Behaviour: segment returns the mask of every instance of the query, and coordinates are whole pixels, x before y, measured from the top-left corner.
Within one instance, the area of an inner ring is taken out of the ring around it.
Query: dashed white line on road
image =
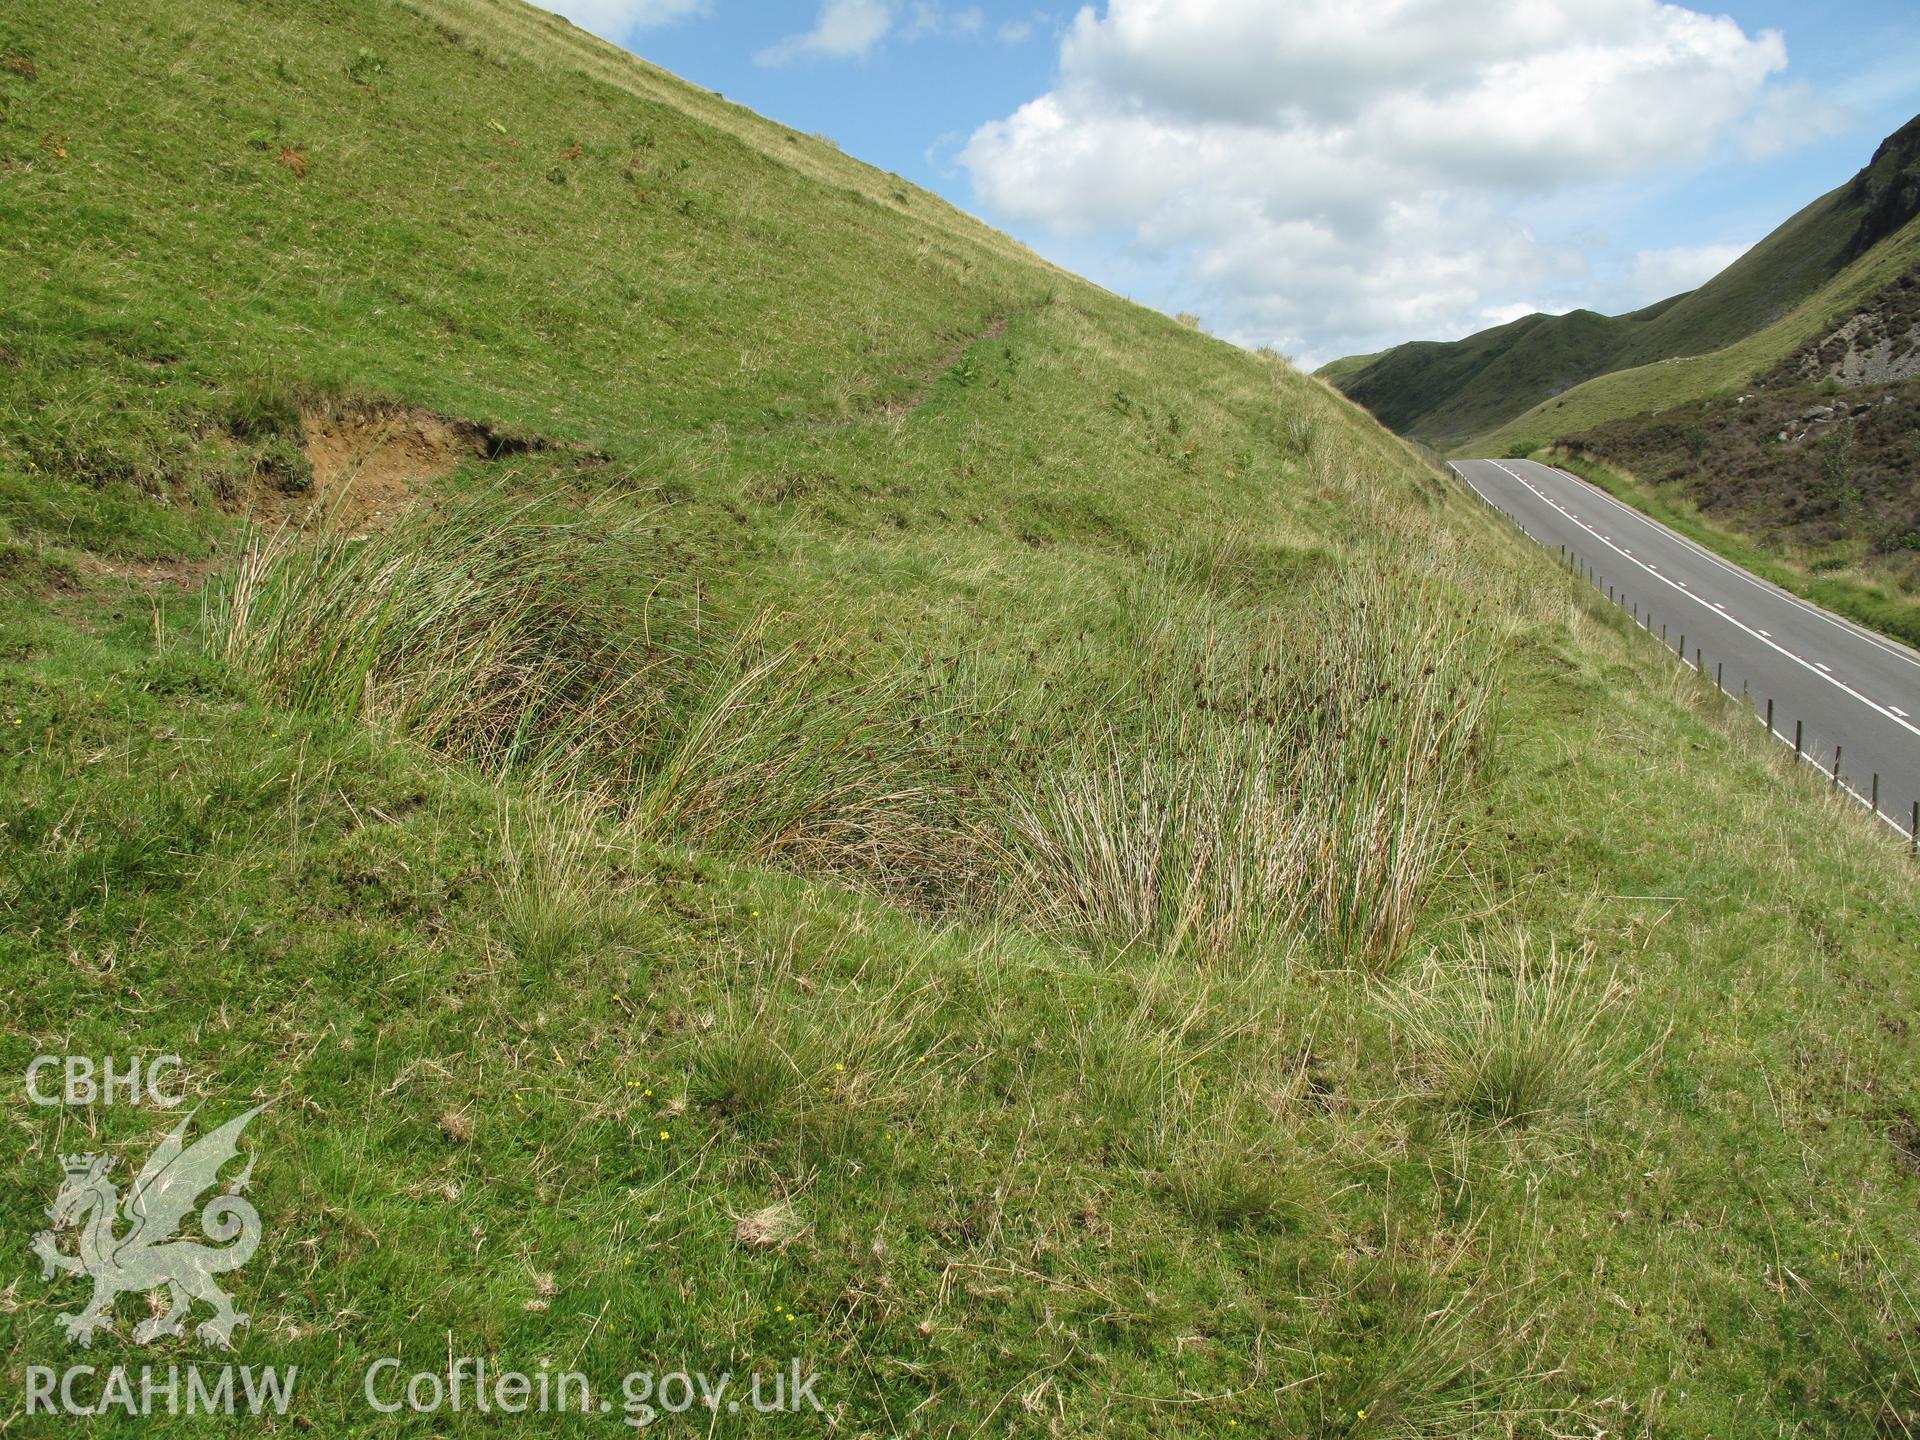
[[[1846,631],[1855,638],[1911,665],[1920,667],[1920,655],[1905,646],[1896,646],[1857,625],[1834,616],[1776,585],[1763,581],[1668,527],[1623,503],[1594,484],[1557,467],[1543,467],[1573,485],[1582,493],[1591,494],[1624,515],[1661,531],[1708,562],[1732,576],[1769,593],[1820,621]]]
[[[1819,674],[1831,684],[1876,712],[1886,716],[1903,729],[1920,737],[1920,729],[1906,719],[1893,715],[1891,711],[1838,678],[1826,672],[1735,617],[1727,616],[1728,622],[1743,631],[1764,639],[1770,648],[1813,673]],[[1564,514],[1572,514],[1537,487],[1499,461],[1488,461],[1497,469],[1519,482],[1547,504]],[[1668,576],[1659,576],[1664,582],[1680,590],[1685,587]],[[1592,527],[1582,523],[1581,527],[1598,540],[1599,534]],[[1644,561],[1635,561],[1651,573],[1657,573],[1656,568]],[[1604,541],[1615,553],[1622,553],[1619,546]]]
[[[1811,661],[1785,648],[1768,631],[1750,626],[1727,610],[1722,602],[1708,602],[1703,596],[1687,591],[1689,596],[1715,611],[1735,627],[1762,640],[1772,650],[1823,678],[1840,690],[1887,717],[1909,733],[1920,736],[1920,728],[1913,724],[1908,712],[1898,706],[1876,702],[1832,674],[1829,665]],[[1788,603],[1842,629],[1886,652],[1920,666],[1920,656],[1893,648],[1854,626],[1838,620],[1775,587],[1771,587],[1691,542],[1684,542],[1704,559],[1738,577],[1775,594]],[[1539,499],[1574,522],[1617,554],[1634,559],[1635,564],[1670,586],[1686,592],[1686,585],[1658,572],[1658,567],[1641,558],[1587,524],[1534,483],[1498,461],[1488,461],[1489,465],[1519,482]],[[1893,817],[1874,808],[1872,801],[1836,774],[1831,782],[1873,812],[1877,818],[1905,836],[1905,826]],[[1461,466],[1450,462],[1450,466],[1485,503],[1501,510],[1466,474]],[[1824,774],[1827,766],[1811,750],[1798,757]],[[1627,508],[1603,493],[1602,498],[1619,510],[1626,512]],[[1771,736],[1784,744],[1789,743],[1784,735],[1774,730]],[[1651,610],[1643,621],[1651,633]],[[1573,478],[1558,470],[1551,473],[1569,480]],[[1693,669],[1691,662],[1682,654],[1681,662]],[[1518,516],[1509,512],[1509,518],[1519,525]]]

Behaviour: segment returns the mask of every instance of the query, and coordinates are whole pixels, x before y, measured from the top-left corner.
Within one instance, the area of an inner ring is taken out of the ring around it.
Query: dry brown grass
[[[1416,930],[1435,887],[1454,865],[1463,831],[1462,799],[1477,766],[1489,694],[1487,638],[1443,606],[1425,610],[1385,585],[1344,582],[1330,589],[1298,638],[1263,637],[1223,674],[1221,641],[1189,646],[1163,684],[1145,690],[1176,698],[1165,707],[1150,702],[1139,731],[1126,738],[1112,728],[1071,745],[1061,766],[1017,785],[1009,802],[1001,857],[1018,903],[1046,925],[1075,930],[1122,947],[1141,943],[1213,957],[1236,951],[1280,955],[1303,928],[1318,934],[1333,955],[1369,969],[1390,966]]]

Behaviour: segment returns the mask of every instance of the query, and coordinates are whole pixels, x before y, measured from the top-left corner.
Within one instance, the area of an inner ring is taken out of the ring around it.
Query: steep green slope
[[[1854,1434],[1920,1425],[1912,1359],[1919,1098],[1908,860],[1560,573],[1326,387],[1066,277],[924,193],[679,83],[521,5],[104,0],[0,14],[0,1066],[22,1077],[35,1055],[177,1056],[199,1128],[268,1102],[244,1143],[264,1243],[224,1284],[249,1316],[234,1361],[301,1368],[283,1430],[321,1434],[574,1433],[583,1417],[375,1410],[368,1366],[580,1372],[589,1421],[657,1418],[666,1433],[1165,1435]],[[0,1220],[18,1259],[0,1321],[17,1429],[47,1434],[27,1367],[99,1366],[72,1393],[97,1400],[107,1366],[220,1364],[194,1336],[139,1335],[136,1296],[83,1353],[65,1337],[86,1285],[28,1258],[73,1153],[108,1153],[121,1192],[179,1115],[136,1105],[43,1109],[15,1085]],[[637,1379],[679,1369],[767,1382],[797,1362],[829,1415],[761,1416]],[[253,1433],[258,1426],[107,1404],[89,1434]]]
[[[1395,431],[1438,443],[1496,423],[1507,415],[1515,391],[1536,398],[1552,395],[1605,368],[1622,343],[1622,330],[1630,321],[1578,310],[1564,316],[1531,315],[1456,342],[1413,342],[1388,350],[1361,367],[1341,360],[1318,373]]]
[[[1455,342],[1412,342],[1369,357],[1338,361],[1320,373],[1391,427],[1445,447],[1487,432],[1597,375],[1669,359],[1721,350],[1784,318],[1920,211],[1920,121],[1919,117],[1880,145],[1869,164],[1846,184],[1811,203],[1699,289],[1618,318],[1578,310],[1562,316],[1533,315]]]
[[[1337,388],[1344,389],[1343,383],[1344,379],[1362,370],[1384,351],[1366,355],[1357,355],[1330,362],[1315,372],[1316,377]]]
[[[1646,415],[1760,383],[1804,346],[1817,346],[1856,315],[1873,308],[1920,265],[1920,222],[1912,222],[1879,243],[1782,318],[1731,346],[1706,354],[1676,358],[1599,376],[1489,431],[1456,444],[1456,453],[1501,454],[1517,445],[1541,445],[1609,421]]]

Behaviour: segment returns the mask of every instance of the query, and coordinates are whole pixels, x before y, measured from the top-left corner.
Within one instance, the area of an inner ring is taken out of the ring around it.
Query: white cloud
[[[668,24],[706,12],[709,0],[547,0],[553,10],[590,32],[615,41],[635,32]]]
[[[951,10],[937,0],[913,0],[903,23],[898,24],[894,0],[823,0],[813,30],[786,38],[754,55],[756,63],[775,68],[805,57],[828,59],[867,59],[882,40],[893,34],[908,42],[936,37],[967,39],[979,36],[986,26],[985,12],[976,5]]]
[[[1482,327],[1497,327],[1535,314],[1546,313],[1562,313],[1537,303],[1524,301],[1492,306],[1482,310],[1477,318]]]
[[[902,32],[904,38],[911,40],[933,36],[968,38],[979,35],[985,26],[985,14],[977,5],[951,11],[933,0],[916,0],[912,8],[912,16]]]
[[[1770,88],[1762,97],[1747,124],[1741,143],[1750,159],[1765,159],[1813,141],[1820,140],[1845,131],[1852,118],[1847,110],[1817,94],[1802,82]]]
[[[756,63],[767,66],[781,66],[803,57],[834,59],[865,59],[887,34],[894,23],[893,6],[886,0],[824,0],[812,30],[789,37],[755,54]]]
[[[1035,36],[1042,28],[1050,23],[1050,16],[1043,10],[1034,10],[1027,17],[1008,20],[999,25],[995,33],[999,43],[1011,47],[1023,44]]]
[[[1615,180],[1697,162],[1753,129],[1788,90],[1770,81],[1787,65],[1782,37],[1655,0],[1484,0],[1467,25],[1455,0],[1108,0],[1104,13],[1083,6],[1063,41],[1055,88],[974,134],[962,154],[980,201],[999,216],[1067,236],[1120,233],[1133,253],[1155,255],[1174,276],[1171,301],[1216,317],[1223,333],[1321,355],[1476,329],[1534,295],[1557,293],[1589,271],[1581,252],[1544,243],[1510,219],[1518,205],[1575,184]]]
[[[1630,258],[1621,277],[1621,299],[1625,304],[1636,308],[1696,288],[1734,262],[1751,247],[1739,244],[1705,244],[1639,251]]]

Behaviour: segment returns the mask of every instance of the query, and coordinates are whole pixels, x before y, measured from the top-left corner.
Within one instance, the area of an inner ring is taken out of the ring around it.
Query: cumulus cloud
[[[664,25],[706,12],[709,0],[548,0],[554,10],[588,31],[616,41],[635,32]]]
[[[894,26],[893,6],[885,0],[824,0],[812,30],[786,38],[763,50],[754,57],[758,64],[777,67],[805,57],[833,59],[865,59]]]
[[[1635,307],[1696,288],[1738,259],[1750,247],[1738,244],[1707,244],[1641,251],[1632,256],[1624,270],[1622,300]]]
[[[941,38],[970,39],[982,35],[986,25],[985,12],[978,6],[950,8],[936,0],[913,0],[902,15],[892,0],[824,0],[812,30],[786,38],[754,55],[755,63],[776,68],[803,58],[866,60],[889,35],[907,41]]]
[[[1035,36],[1050,21],[1046,11],[1036,10],[1025,17],[1006,20],[999,25],[996,31],[996,37],[999,43],[1011,47],[1024,44]]]
[[[1557,313],[1540,304],[1524,301],[1492,306],[1482,309],[1478,319],[1486,327],[1496,327],[1539,313]]]
[[[1468,26],[1451,0],[1109,0],[1104,11],[1082,7],[1063,40],[1055,88],[974,133],[961,155],[980,201],[997,216],[1071,236],[1115,232],[1172,267],[1176,300],[1209,313],[1222,333],[1323,357],[1409,338],[1467,333],[1530,295],[1553,293],[1586,271],[1586,257],[1542,242],[1510,218],[1519,203],[1576,183],[1614,180],[1696,162],[1759,124],[1784,89],[1774,80],[1788,63],[1782,36],[1654,0],[1484,0]]]
[[[907,39],[948,36],[967,38],[980,34],[985,25],[985,13],[976,5],[951,11],[932,0],[916,0],[902,34]]]
[[[1741,141],[1750,159],[1766,159],[1812,141],[1843,132],[1852,118],[1846,109],[1817,94],[1803,82],[1772,87],[1761,98],[1745,128]]]

